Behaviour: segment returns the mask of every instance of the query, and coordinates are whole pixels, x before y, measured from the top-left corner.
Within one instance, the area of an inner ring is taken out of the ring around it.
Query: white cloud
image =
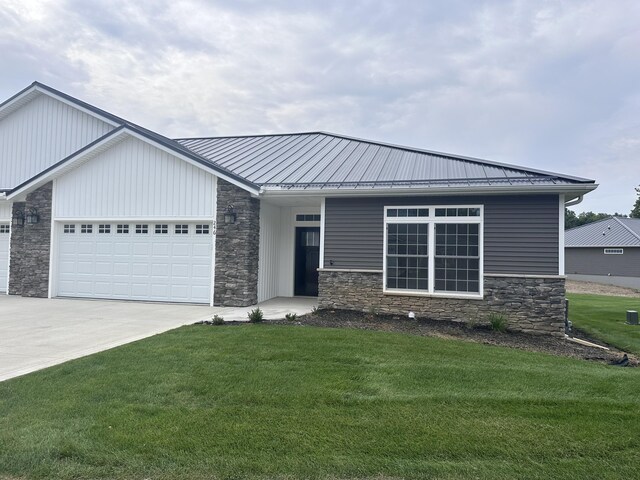
[[[411,2],[326,0],[322,2],[196,1],[131,2],[125,1],[4,1],[0,13],[0,96],[5,98],[37,79],[154,130],[172,136],[207,135],[324,130],[505,161],[597,179],[602,186],[577,207],[603,211],[629,211],[634,199],[633,185],[639,183],[640,53],[640,4],[631,0],[610,3],[600,0],[577,2],[523,0],[510,2]]]

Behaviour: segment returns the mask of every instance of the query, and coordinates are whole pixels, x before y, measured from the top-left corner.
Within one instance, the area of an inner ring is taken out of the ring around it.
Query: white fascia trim
[[[571,186],[566,185],[546,186],[496,186],[474,187],[434,187],[394,188],[342,189],[278,189],[262,188],[262,194],[263,198],[276,197],[305,196],[341,197],[364,196],[368,197],[377,196],[398,196],[415,195],[419,196],[432,195],[436,196],[459,195],[516,194],[541,194],[550,193],[554,194],[565,193],[583,194],[594,190],[598,187],[597,183]]]

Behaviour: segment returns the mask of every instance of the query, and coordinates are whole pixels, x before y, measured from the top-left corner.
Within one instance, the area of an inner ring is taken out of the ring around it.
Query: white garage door
[[[9,223],[0,223],[0,292],[6,293],[7,284],[8,268],[9,252],[10,228]]]
[[[191,223],[187,224],[165,223],[97,223],[58,224],[57,287],[57,296],[180,302],[209,303],[211,292],[212,246],[212,229],[210,223]]]

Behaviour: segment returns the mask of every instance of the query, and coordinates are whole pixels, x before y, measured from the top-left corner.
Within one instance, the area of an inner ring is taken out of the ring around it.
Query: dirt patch
[[[629,288],[582,281],[570,280],[566,280],[566,289],[568,293],[591,294],[640,298],[640,290]]]
[[[497,332],[484,325],[469,326],[458,322],[424,319],[414,320],[394,315],[375,315],[343,310],[322,310],[315,313],[299,317],[294,321],[269,321],[270,324],[306,325],[336,328],[346,328],[383,331],[461,340],[490,345],[504,346],[523,350],[539,352],[600,362],[609,363],[620,359],[624,353],[612,347],[609,351],[577,344],[558,337],[547,335],[534,335],[516,332]],[[638,366],[638,358],[629,355],[630,366]],[[589,339],[580,332],[573,332],[576,338]],[[602,342],[594,342],[602,345]]]

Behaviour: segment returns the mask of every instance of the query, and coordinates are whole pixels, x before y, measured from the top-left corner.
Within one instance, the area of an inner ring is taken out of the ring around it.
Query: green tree
[[[595,222],[612,216],[623,217],[627,216],[616,212],[614,214],[602,213],[595,213],[591,211],[586,212],[582,212],[577,215],[572,211],[566,208],[565,209],[565,229],[568,229]]]
[[[640,218],[640,186],[636,188],[635,189],[638,196],[636,200],[632,210],[630,214],[630,217],[635,218]]]

